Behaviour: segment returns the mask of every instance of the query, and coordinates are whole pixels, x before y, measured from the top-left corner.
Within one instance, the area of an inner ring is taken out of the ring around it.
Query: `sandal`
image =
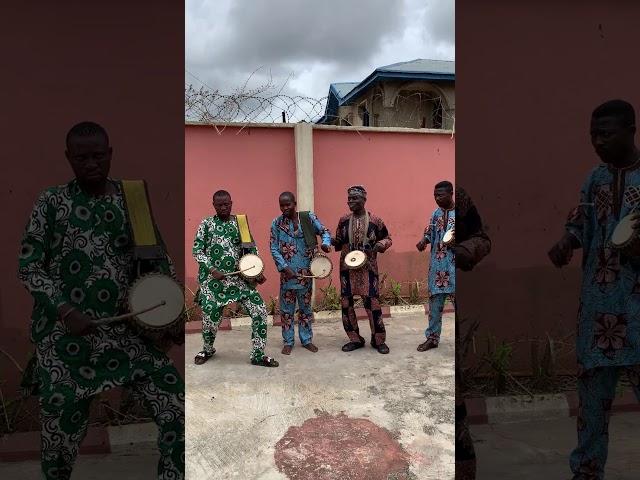
[[[254,359],[250,360],[252,365],[268,367],[278,367],[279,363],[274,359],[265,355],[260,361]]]
[[[421,344],[417,347],[417,351],[422,352],[435,348],[438,348],[438,344],[432,341],[432,340],[428,340]]]
[[[201,351],[197,354],[196,355],[194,359],[194,363],[197,365],[201,365],[205,363],[207,361],[214,355],[216,350],[215,349],[210,353],[204,352],[206,351]]]
[[[363,341],[361,342],[350,342],[344,345],[343,344],[342,351],[345,352],[350,352],[360,348],[364,348],[365,342]]]
[[[292,347],[289,345],[285,345],[282,350],[281,353],[285,355],[290,355],[292,351]]]
[[[314,353],[318,352],[318,347],[316,347],[313,343],[309,343],[305,345],[302,346],[306,349]]]

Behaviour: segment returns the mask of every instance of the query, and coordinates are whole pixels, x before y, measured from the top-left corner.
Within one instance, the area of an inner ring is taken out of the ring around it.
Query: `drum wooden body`
[[[631,217],[635,214],[630,214],[622,218],[614,230],[610,241],[612,247],[631,257],[640,257],[640,237],[632,226],[634,222]]]
[[[315,278],[323,279],[329,277],[333,269],[332,263],[329,257],[321,254],[316,254],[312,260],[310,264],[310,269],[311,275]]]
[[[130,312],[139,312],[164,302],[162,305],[145,312],[132,316],[135,323],[144,330],[153,331],[158,331],[170,328],[181,319],[185,309],[184,292],[181,286],[173,279],[163,274],[154,273],[141,276],[130,288],[128,302]]]
[[[366,253],[357,249],[352,251],[348,252],[344,259],[344,262],[347,269],[355,270],[363,268],[367,266],[368,261]]]
[[[264,271],[265,264],[260,257],[254,254],[246,254],[241,257],[239,261],[238,266],[239,274],[244,278],[248,280],[254,280],[260,276]]]

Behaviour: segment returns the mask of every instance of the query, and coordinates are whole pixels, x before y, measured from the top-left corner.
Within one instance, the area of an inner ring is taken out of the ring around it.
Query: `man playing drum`
[[[340,218],[333,243],[337,252],[341,251],[340,269],[342,314],[343,326],[350,341],[341,348],[346,353],[365,346],[365,339],[360,336],[354,305],[354,295],[362,297],[369,320],[371,332],[371,346],[375,348],[382,354],[389,354],[389,349],[386,343],[386,332],[382,317],[382,312],[379,300],[379,275],[377,263],[377,255],[386,251],[393,243],[383,220],[364,209],[368,193],[363,186],[357,185],[349,188],[347,201],[351,213]],[[349,253],[354,251],[365,252],[362,256],[366,261],[357,268],[349,268],[345,261]]]
[[[637,254],[612,247],[610,240],[619,221],[640,207],[640,156],[634,140],[636,130],[634,108],[623,100],[611,100],[597,107],[591,117],[591,143],[603,163],[592,170],[581,190],[580,203],[569,215],[564,236],[549,250],[549,256],[554,265],[559,268],[569,264],[574,249],[583,248],[583,276],[577,327],[578,392],[580,403],[578,418],[578,446],[570,456],[570,466],[575,479],[590,478],[603,479],[608,449],[608,423],[619,377],[626,372],[636,395],[640,401],[640,261]],[[638,214],[632,216],[636,237],[638,232]]]
[[[232,215],[232,200],[229,193],[221,190],[216,192],[213,197],[213,206],[217,215],[206,217],[198,227],[193,246],[193,255],[199,265],[198,280],[200,284],[199,303],[203,311],[202,330],[204,348],[195,357],[195,363],[200,366],[215,354],[214,344],[219,325],[221,321],[224,307],[235,302],[241,303],[252,318],[252,347],[249,359],[254,366],[278,367],[277,361],[265,355],[265,349],[267,337],[267,311],[262,298],[256,289],[256,284],[263,284],[266,280],[262,273],[253,280],[249,280],[236,272],[243,253],[243,244],[241,240],[241,226],[237,215]],[[250,254],[259,255],[255,245],[248,249]]]
[[[446,233],[455,229],[455,207],[453,199],[453,185],[446,180],[437,184],[434,189],[434,197],[438,208],[434,211],[426,228],[423,237],[416,246],[419,251],[425,251],[427,244],[431,244],[429,272],[427,281],[429,292],[429,320],[428,327],[425,332],[426,341],[418,346],[418,351],[425,351],[438,347],[442,328],[442,316],[446,299],[448,298],[455,302],[455,257],[453,244],[446,244]]]
[[[291,353],[295,340],[294,319],[296,301],[298,305],[299,337],[304,348],[315,353],[319,349],[312,343],[313,335],[312,327],[313,315],[311,306],[312,284],[310,265],[314,255],[316,234],[322,237],[321,249],[326,253],[330,252],[331,235],[313,212],[298,212],[295,196],[290,192],[283,192],[279,198],[279,204],[282,214],[273,220],[271,227],[270,248],[272,256],[280,275],[280,308],[282,323],[282,334],[284,342],[282,353],[287,355]]]
[[[108,177],[112,154],[107,132],[96,123],[84,122],[73,127],[66,137],[66,156],[77,178],[66,184],[49,188],[40,195],[29,218],[22,242],[19,263],[19,277],[34,299],[31,327],[31,340],[36,346],[36,354],[22,384],[39,396],[42,446],[42,478],[63,480],[70,478],[79,447],[87,431],[91,400],[101,392],[120,386],[132,387],[144,400],[150,416],[158,424],[160,457],[157,479],[184,479],[184,382],[166,354],[136,332],[128,321],[97,326],[91,321],[120,313],[130,285],[135,278],[132,242],[123,196],[122,184]],[[184,321],[166,334],[177,344],[184,341]],[[167,275],[173,269],[167,256],[156,265]]]

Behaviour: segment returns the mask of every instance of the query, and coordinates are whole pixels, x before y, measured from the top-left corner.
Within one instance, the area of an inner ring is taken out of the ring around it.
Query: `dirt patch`
[[[409,480],[415,477],[409,473],[409,456],[394,438],[390,432],[378,426],[369,420],[360,418],[350,418],[343,414],[331,415],[322,413],[315,417],[307,420],[299,427],[290,427],[275,447],[275,460],[278,470],[292,480],[312,479],[319,480]]]

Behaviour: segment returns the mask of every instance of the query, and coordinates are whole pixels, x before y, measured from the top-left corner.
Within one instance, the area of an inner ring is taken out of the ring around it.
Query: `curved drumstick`
[[[234,275],[236,274],[243,273],[254,268],[256,268],[256,265],[252,265],[252,266],[245,269],[229,273],[225,273],[222,275],[227,276]]]
[[[110,323],[117,321],[122,320],[142,314],[150,311],[160,307],[166,305],[166,301],[163,300],[156,305],[134,312],[112,317],[110,317],[94,320],[90,323],[97,325],[100,325]]]

